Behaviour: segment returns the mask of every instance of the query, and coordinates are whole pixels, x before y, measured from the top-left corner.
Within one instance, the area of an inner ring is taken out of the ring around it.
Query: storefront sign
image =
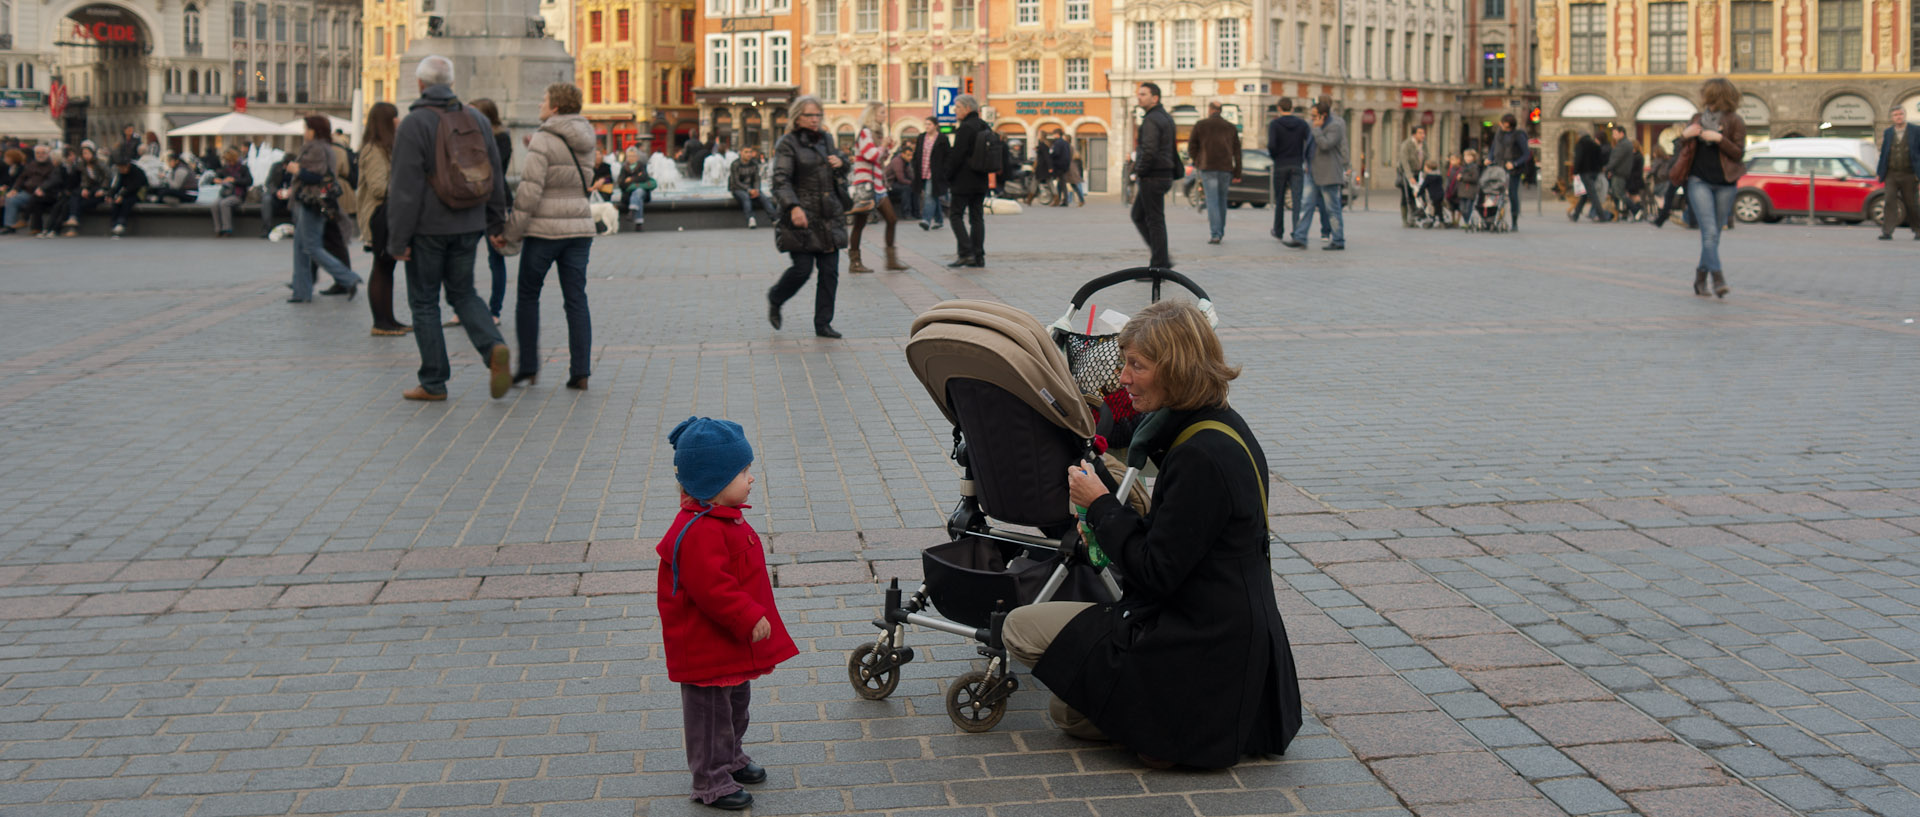
[[[1662,94],[1650,99],[1640,107],[1636,114],[1636,121],[1653,123],[1662,122],[1687,122],[1698,110],[1692,101],[1676,94]]]
[[[71,35],[76,43],[121,44],[133,44],[141,42],[140,28],[129,14],[117,7],[102,5],[93,5],[77,10],[68,16],[72,24]]]
[[[1822,116],[1823,122],[1835,126],[1871,126],[1875,122],[1873,106],[1864,99],[1855,95],[1848,94],[1836,97],[1828,102],[1823,109]]]
[[[1074,116],[1084,115],[1084,101],[1073,100],[1061,101],[1019,100],[1015,102],[1015,114],[1020,115],[1041,115]]]
[[[1743,94],[1737,113],[1748,127],[1763,126],[1768,126],[1770,122],[1770,110],[1766,103],[1752,94]]]
[[[1403,88],[1400,92],[1400,107],[1407,109],[1417,108],[1419,104],[1419,93],[1418,89],[1410,88]]]
[[[740,32],[769,31],[775,29],[775,17],[744,17],[742,18],[726,18],[721,21],[721,31],[725,33]]]

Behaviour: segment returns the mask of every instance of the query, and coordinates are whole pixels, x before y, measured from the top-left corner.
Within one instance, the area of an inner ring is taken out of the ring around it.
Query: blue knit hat
[[[726,488],[753,460],[753,452],[739,423],[702,417],[689,417],[669,433],[669,441],[675,450],[674,459],[677,480],[689,496],[702,501],[709,501]]]

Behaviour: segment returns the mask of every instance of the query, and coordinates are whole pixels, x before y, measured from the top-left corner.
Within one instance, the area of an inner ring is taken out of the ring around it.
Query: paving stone
[[[1403,801],[1411,805],[1454,803],[1493,799],[1525,799],[1535,793],[1506,766],[1488,752],[1465,752],[1389,759],[1374,764],[1375,772]]]
[[[1512,713],[1555,745],[1562,747],[1594,743],[1664,740],[1668,734],[1644,715],[1624,704],[1600,701],[1583,701],[1511,708]]]

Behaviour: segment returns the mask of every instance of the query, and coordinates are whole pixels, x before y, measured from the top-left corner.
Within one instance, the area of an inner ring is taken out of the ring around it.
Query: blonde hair
[[[1193,304],[1182,301],[1161,301],[1145,308],[1128,320],[1117,339],[1122,348],[1138,354],[1154,365],[1156,376],[1168,397],[1167,407],[1176,410],[1217,407],[1226,405],[1230,382],[1240,376],[1241,368],[1226,363],[1222,344],[1203,313]]]
[[[869,103],[863,111],[860,120],[861,128],[868,130],[876,137],[884,140],[886,133],[885,113],[886,109],[883,103]]]

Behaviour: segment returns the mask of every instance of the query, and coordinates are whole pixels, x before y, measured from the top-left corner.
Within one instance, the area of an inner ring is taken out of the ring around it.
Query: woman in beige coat
[[[391,103],[381,102],[373,105],[368,112],[360,158],[360,183],[357,189],[359,232],[375,259],[368,281],[369,300],[374,322],[371,334],[377,336],[402,336],[411,331],[411,327],[396,320],[393,311],[393,286],[396,261],[387,251],[387,216],[386,203],[390,178],[391,155],[397,128],[397,108]]]
[[[585,390],[590,376],[591,332],[585,281],[595,227],[589,206],[588,191],[595,151],[595,134],[592,126],[580,113],[582,101],[580,89],[569,82],[550,85],[540,113],[542,125],[530,136],[504,234],[491,239],[497,249],[525,239],[520,258],[515,328],[520,348],[521,370],[512,377],[515,384],[535,382],[540,359],[538,348],[539,297],[547,270],[557,263],[569,335],[570,371],[567,388]]]

